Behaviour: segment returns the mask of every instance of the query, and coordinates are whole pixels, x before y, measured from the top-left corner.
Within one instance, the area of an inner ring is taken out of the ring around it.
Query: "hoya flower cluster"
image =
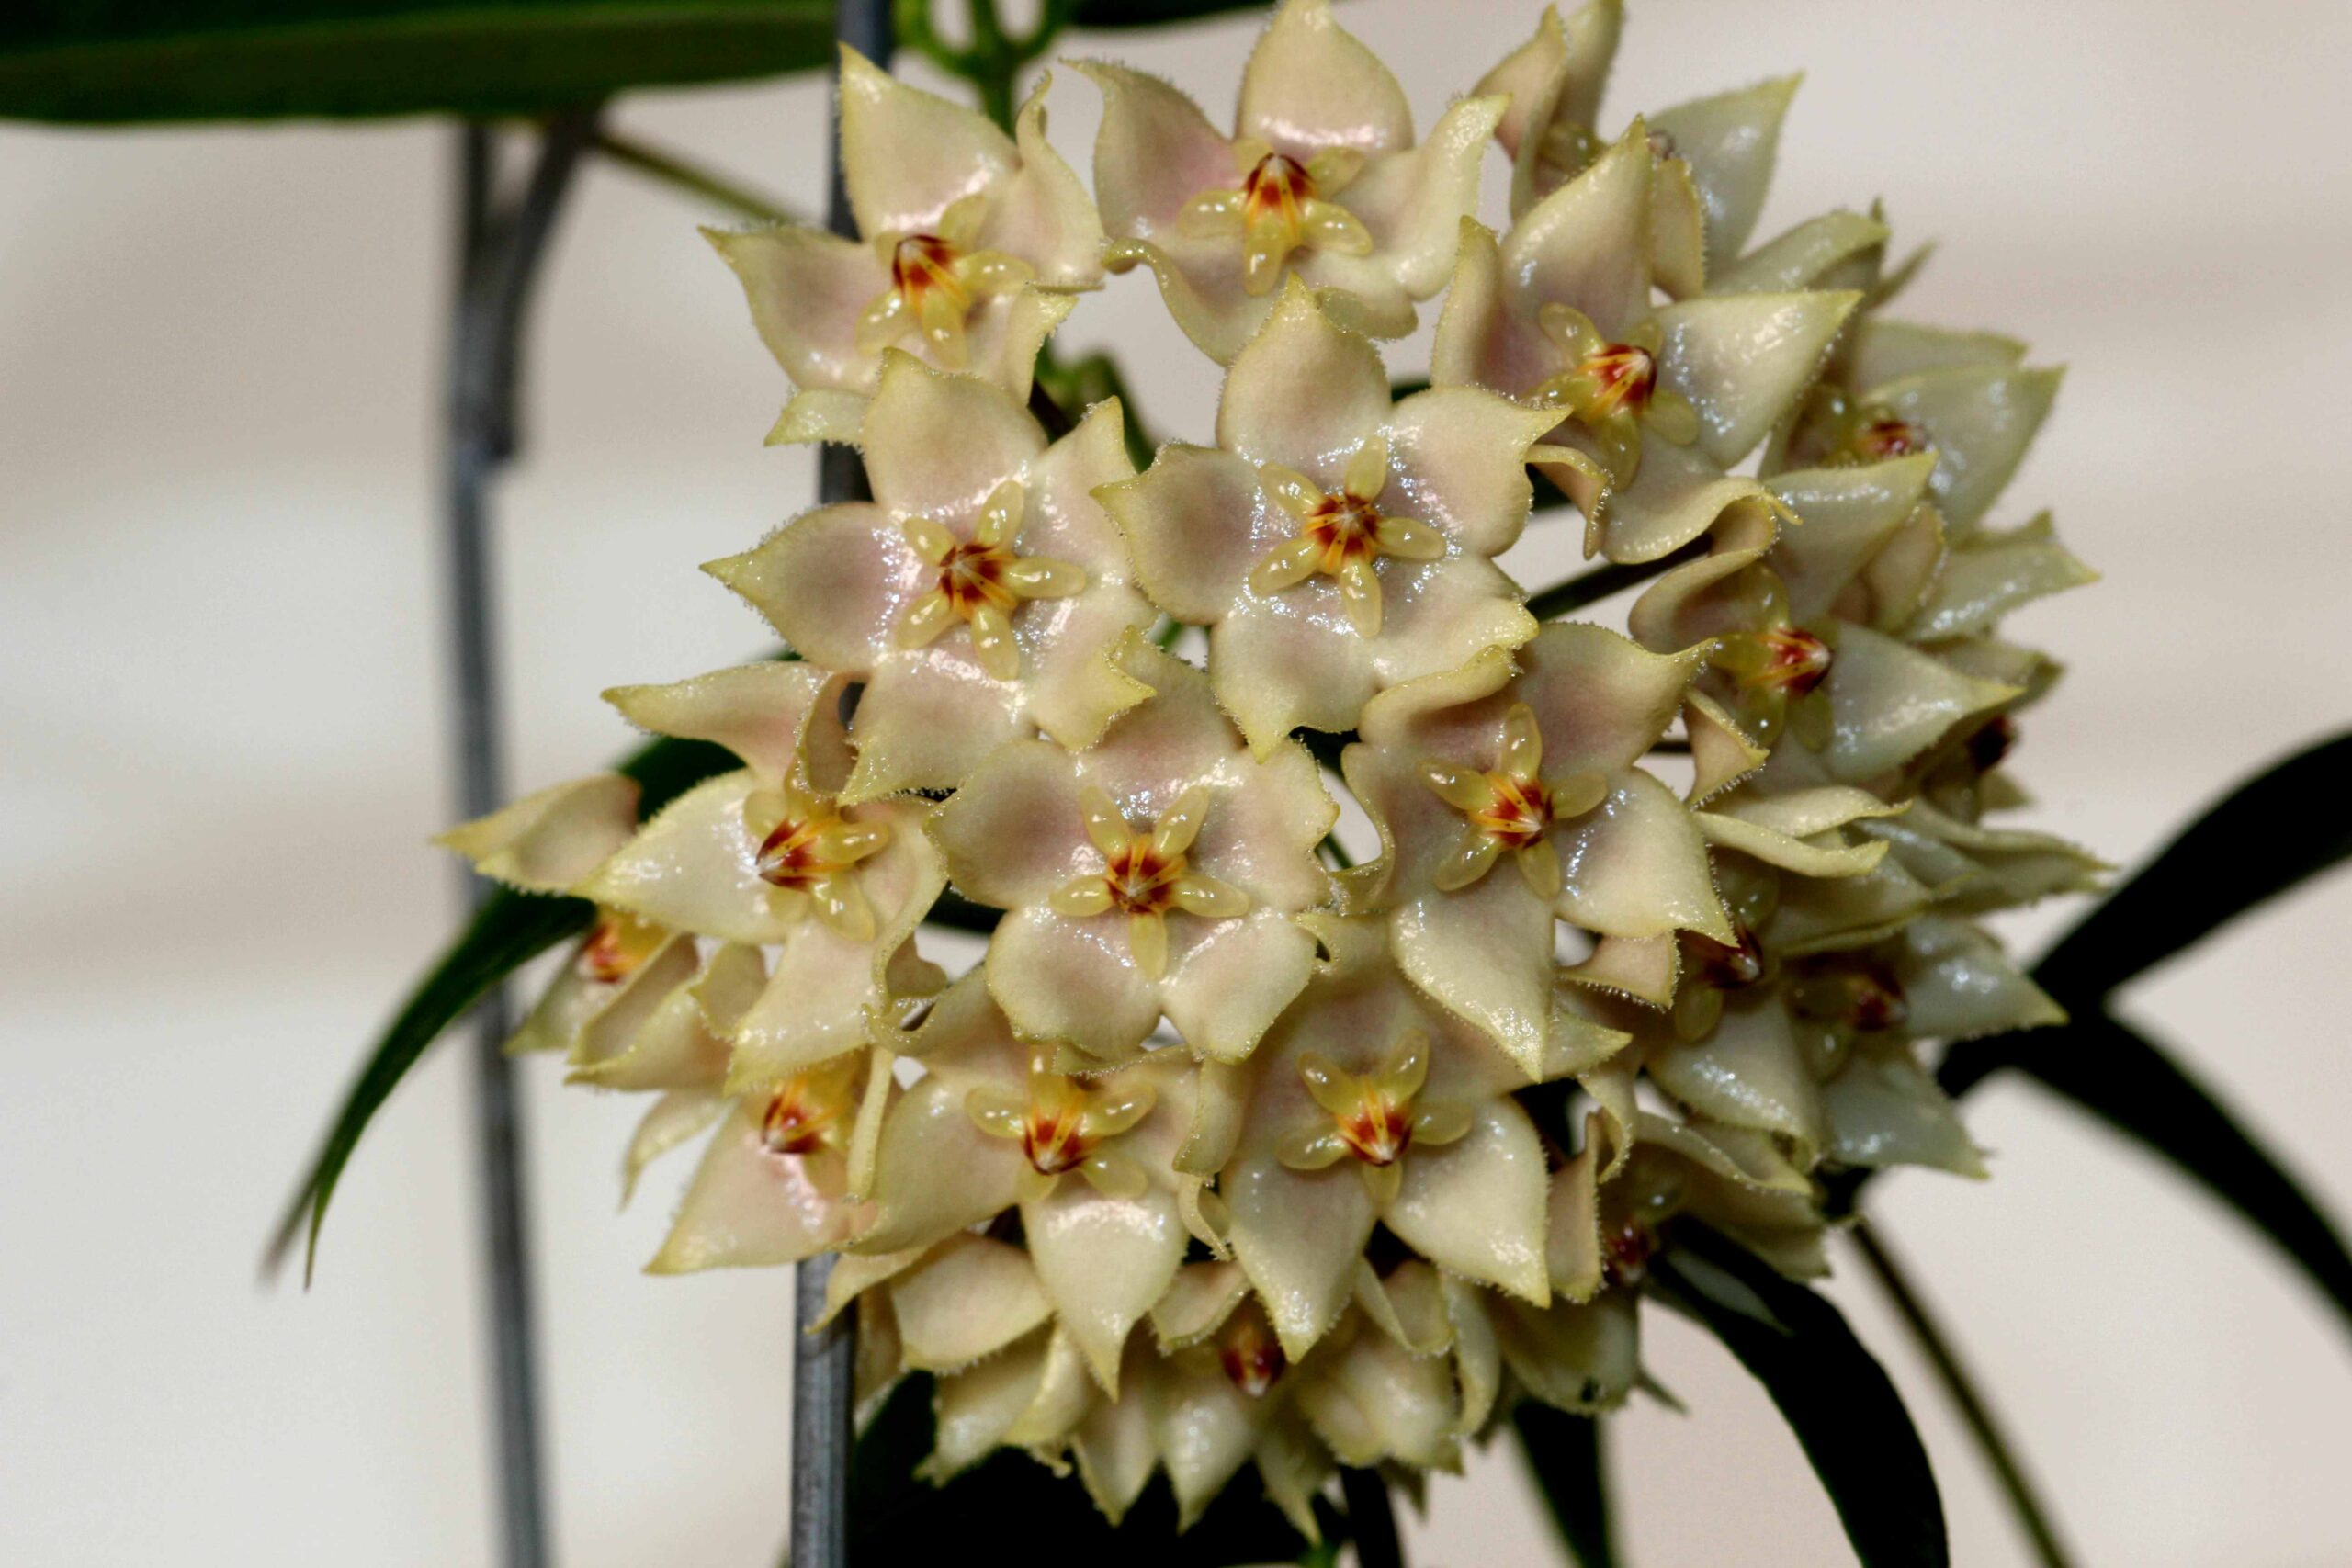
[[[1315,0],[1289,0],[1255,48],[1229,132],[1174,85],[1107,62],[1076,66],[1104,100],[1091,193],[1046,140],[1043,83],[1012,131],[846,57],[841,125],[859,242],[791,226],[714,236],[796,389],[776,438],[854,443],[873,499],[816,508],[708,570],[763,616],[797,657],[608,694],[639,727],[726,746],[741,762],[639,824],[634,784],[610,775],[548,790],[449,837],[490,875],[594,900],[602,917],[521,1032],[590,1085],[654,1095],[627,1169],[708,1134],[655,1271],[784,1264],[833,1250],[832,1307],[856,1313],[866,1407],[910,1371],[936,1377],[936,1479],[1010,1445],[1077,1471],[1114,1517],[1164,1468],[1188,1520],[1246,1466],[1304,1530],[1334,1465],[1450,1468],[1515,1399],[1599,1413],[1638,1385],[1645,1263],[1677,1222],[1713,1225],[1796,1277],[1824,1270],[1821,1179],[1838,1168],[1910,1163],[1981,1175],[1981,1156],[1921,1065],[1920,1045],[2054,1020],[1975,918],[2083,884],[2098,868],[2064,842],[1985,823],[2023,798],[2002,764],[2052,665],[1996,636],[2005,611],[2089,578],[2039,518],[2005,531],[1987,523],[2056,388],[2009,338],[1908,324],[1884,309],[1905,281],[1878,214],[1839,209],[1753,243],[1790,78],[1629,118],[1601,107],[1619,6],[1555,14],[1419,140],[1397,81]],[[1168,445],[1136,472],[1114,400],[1041,424],[1031,400],[1040,346],[1106,276],[1144,267],[1186,336],[1227,367],[1212,446]],[[1535,475],[1573,500],[1589,555],[1658,567],[1619,630],[1536,618],[1498,561],[1530,523]],[[918,947],[947,889],[1000,917],[982,961],[954,979]],[[1436,310],[1430,386],[1397,395],[1380,350]],[[1473,212],[1490,141],[1510,162],[1510,210],[1492,225]],[[1370,821],[1357,866],[1330,846],[1345,797]]]

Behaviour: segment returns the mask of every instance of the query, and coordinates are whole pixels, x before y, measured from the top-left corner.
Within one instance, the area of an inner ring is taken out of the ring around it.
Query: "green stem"
[[[1895,1258],[1883,1247],[1868,1221],[1858,1218],[1849,1231],[1864,1260],[1921,1348],[1991,1468],[2045,1568],[2071,1568],[2072,1560],[2058,1537],[2052,1519],[1969,1374]]]
[[[1343,1496],[1351,1536],[1355,1543],[1359,1568],[1404,1568],[1404,1559],[1385,1482],[1375,1469],[1343,1468],[1340,1472]]]
[[[1653,561],[1631,564],[1605,563],[1533,594],[1527,602],[1528,612],[1541,621],[1570,614],[1655,577],[1706,553],[1706,540],[1700,539]]]
[[[595,151],[606,158],[654,179],[695,194],[742,216],[763,222],[777,223],[799,220],[779,202],[737,184],[725,176],[696,166],[671,153],[615,131],[600,131],[592,142]]]

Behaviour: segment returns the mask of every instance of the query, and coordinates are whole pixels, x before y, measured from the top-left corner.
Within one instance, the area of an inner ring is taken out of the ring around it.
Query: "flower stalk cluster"
[[[1399,84],[1317,0],[1286,0],[1251,55],[1229,136],[1172,85],[1114,64],[1078,62],[1104,101],[1091,192],[1046,139],[1046,81],[1002,130],[847,55],[841,134],[861,242],[789,225],[713,236],[795,389],[771,439],[854,443],[873,500],[819,507],[707,570],[767,620],[797,657],[607,694],[643,729],[724,745],[741,761],[640,824],[633,784],[609,775],[555,787],[447,836],[488,875],[595,900],[601,915],[514,1041],[565,1055],[581,1082],[653,1096],[627,1172],[708,1133],[656,1272],[781,1264],[835,1251],[831,1310],[857,1314],[865,1408],[910,1371],[936,1378],[936,1480],[1010,1446],[1077,1472],[1114,1519],[1163,1469],[1188,1522],[1245,1467],[1305,1532],[1335,1465],[1448,1469],[1520,1398],[1598,1414],[1637,1388],[1646,1262],[1684,1222],[1708,1224],[1797,1278],[1824,1272],[1822,1181],[1838,1169],[1910,1164],[1982,1176],[1983,1157],[1921,1062],[1922,1046],[2058,1020],[1978,919],[2088,883],[2099,867],[2067,843],[2004,827],[2018,717],[2056,671],[1996,632],[2008,610],[2089,579],[2040,518],[2006,530],[1988,522],[2056,389],[2013,340],[1903,321],[1883,217],[1841,209],[1754,243],[1789,80],[1613,121],[1600,106],[1621,19],[1614,0],[1555,13],[1419,141]],[[1042,344],[1108,276],[1147,268],[1182,333],[1227,368],[1210,445],[1164,444],[1138,471],[1115,398],[1042,426],[1030,408]],[[1651,576],[1620,630],[1536,618],[1501,565],[1533,510],[1536,474],[1574,501],[1589,554]],[[1002,914],[980,959],[952,976],[921,933],[945,890]],[[1438,299],[1430,385],[1397,397],[1380,350]],[[1510,161],[1510,206],[1498,229],[1473,213],[1491,143]],[[1361,809],[1361,865],[1325,863],[1343,799]]]

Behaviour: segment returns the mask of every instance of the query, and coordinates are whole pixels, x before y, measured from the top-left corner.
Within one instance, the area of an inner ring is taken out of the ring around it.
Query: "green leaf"
[[[1673,1232],[1674,1247],[1651,1263],[1653,1271],[1763,1384],[1796,1435],[1836,1507],[1862,1568],[1947,1568],[1950,1561],[1940,1499],[1926,1450],[1892,1382],[1833,1304],[1811,1290],[1787,1280],[1736,1244],[1702,1227],[1685,1225]]]
[[[2248,909],[2352,857],[2352,816],[2332,808],[2352,763],[2352,731],[2312,745],[2241,785],[2193,822],[2070,931],[2035,967],[2035,978],[2064,1005],[2092,1005],[2133,978],[2167,960]]]
[[[2271,1239],[2294,1261],[2352,1327],[2352,1253],[2342,1235],[2301,1187],[2204,1088],[2154,1043],[2109,1016],[2093,1011],[2058,1031],[2007,1035],[1953,1046],[1938,1071],[1947,1093],[1962,1094],[1994,1070],[2013,1066],[2172,1163]]]
[[[935,1558],[944,1542],[1050,1543],[1055,1560],[1084,1563],[1117,1563],[1122,1568],[1210,1568],[1295,1560],[1307,1543],[1279,1512],[1247,1483],[1229,1484],[1191,1529],[1179,1537],[1173,1497],[1163,1476],[1156,1479],[1115,1529],[1096,1511],[1075,1474],[1058,1477],[1028,1456],[1003,1450],[939,1488],[916,1478],[914,1469],[933,1445],[933,1381],[919,1373],[903,1381],[857,1441],[851,1478],[851,1560],[859,1568],[877,1568]],[[1345,1540],[1345,1522],[1335,1510],[1318,1504],[1317,1516],[1327,1540]]]
[[[357,117],[446,112],[479,115],[533,113],[582,105],[638,85],[718,82],[828,68],[833,57],[831,0],[18,0],[0,12],[0,116],[53,121],[109,122],[323,116]]]
[[[1271,9],[1270,0],[1077,0],[1071,7],[1070,26],[1085,28],[1108,29],[1159,26],[1240,12],[1268,13]]]
[[[1513,1418],[1521,1451],[1543,1495],[1556,1530],[1580,1568],[1616,1568],[1611,1510],[1603,1467],[1601,1425],[1597,1418],[1557,1410],[1525,1400],[1514,1410]]]

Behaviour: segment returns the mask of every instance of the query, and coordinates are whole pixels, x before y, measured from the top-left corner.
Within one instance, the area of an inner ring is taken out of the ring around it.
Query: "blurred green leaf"
[[[1600,1422],[1595,1417],[1564,1412],[1524,1400],[1512,1414],[1519,1441],[1559,1536],[1580,1568],[1615,1568],[1611,1510],[1603,1467]]]
[[[2055,1031],[2007,1035],[1954,1045],[1938,1070],[1946,1092],[1962,1094],[1996,1069],[2013,1067],[2095,1115],[2188,1175],[2283,1249],[2352,1326],[2352,1254],[2340,1233],[2297,1183],[2206,1089],[2151,1041],[2104,1013],[2091,1012]]]
[[[2332,808],[2352,767],[2352,732],[2314,744],[2242,784],[2199,817],[2086,916],[2035,966],[2035,978],[2068,1007],[2097,1004],[2109,992],[2178,953],[2241,914],[2352,856],[2352,815]]]
[[[1058,1477],[1027,1455],[1003,1450],[938,1488],[916,1477],[913,1470],[933,1446],[933,1380],[920,1373],[900,1382],[857,1441],[851,1479],[851,1561],[858,1568],[883,1568],[933,1559],[954,1542],[991,1543],[1009,1551],[1023,1543],[1049,1543],[1055,1560],[1129,1568],[1206,1568],[1293,1561],[1309,1549],[1303,1537],[1247,1482],[1228,1485],[1191,1529],[1178,1536],[1173,1497],[1163,1476],[1157,1477],[1116,1529],[1106,1523],[1074,1474]],[[1327,1541],[1345,1539],[1345,1523],[1336,1510],[1319,1504],[1317,1514]]]
[[[1702,1226],[1681,1226],[1673,1233],[1673,1247],[1652,1262],[1653,1270],[1764,1386],[1797,1437],[1834,1504],[1863,1568],[1948,1568],[1950,1559],[1939,1495],[1926,1451],[1893,1383],[1831,1303],[1805,1287],[1787,1280],[1737,1244]]]
[[[0,117],[74,122],[378,116],[443,112],[480,115],[539,112],[592,102],[633,86],[729,81],[830,67],[832,57],[832,0],[17,0],[0,10]]]

